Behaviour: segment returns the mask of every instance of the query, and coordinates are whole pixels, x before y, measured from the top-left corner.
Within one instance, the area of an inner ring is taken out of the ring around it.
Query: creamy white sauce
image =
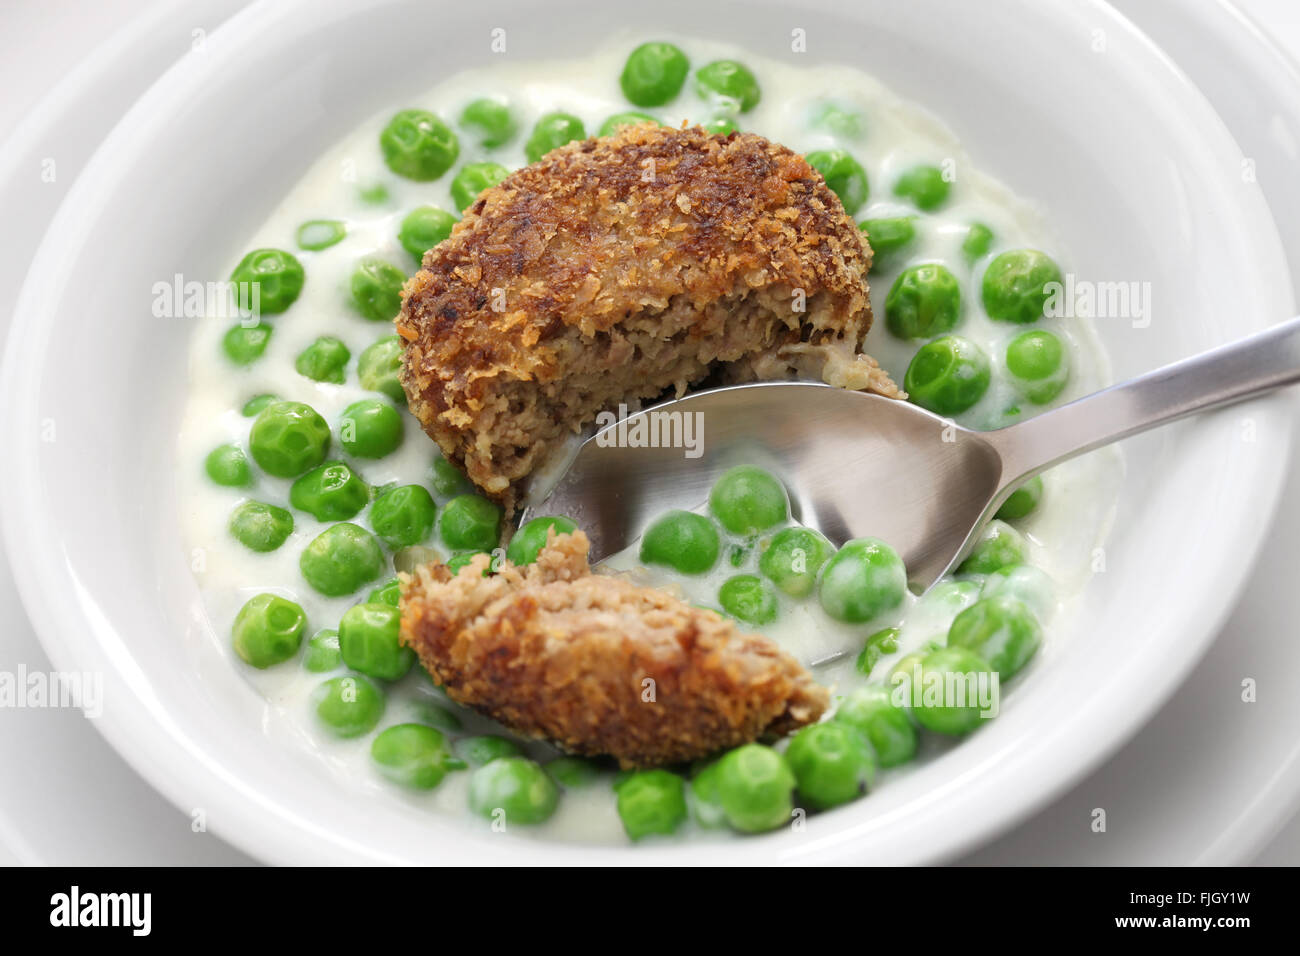
[[[327,525],[294,509],[295,533],[278,551],[260,556],[242,547],[225,530],[230,512],[246,496],[287,507],[290,482],[261,475],[251,491],[218,487],[205,477],[202,460],[215,445],[232,441],[246,448],[251,421],[238,411],[249,397],[263,392],[309,403],[335,427],[346,405],[373,395],[356,384],[356,357],[392,328],[357,316],[348,301],[348,278],[357,259],[381,256],[410,274],[418,265],[397,242],[398,223],[409,210],[425,202],[454,212],[448,186],[461,164],[489,159],[513,169],[524,164],[523,145],[537,116],[555,109],[578,115],[593,136],[608,116],[634,108],[624,100],[616,82],[627,53],[640,39],[622,39],[584,60],[498,64],[457,75],[371,119],[319,159],[240,251],[267,246],[293,251],[307,272],[302,295],[286,313],[269,318],[275,330],[264,356],[246,369],[234,368],[222,355],[220,341],[232,320],[213,315],[198,322],[190,358],[191,385],[177,448],[177,480],[195,568],[216,649],[265,696],[267,745],[308,747],[337,773],[340,785],[466,817],[466,825],[488,825],[467,815],[465,772],[452,773],[431,793],[400,792],[377,777],[368,760],[372,734],[342,742],[316,725],[307,697],[327,675],[305,672],[296,660],[260,672],[243,664],[230,648],[230,625],[239,607],[254,594],[270,591],[298,601],[308,615],[307,635],[336,626],[343,612],[370,590],[342,598],[325,598],[308,587],[297,568],[300,550]],[[964,319],[958,330],[997,360],[1018,327],[990,322],[979,304],[978,283],[985,261],[967,265],[959,249],[970,221],[985,222],[995,233],[993,252],[1028,246],[1044,249],[1068,270],[1069,258],[1037,211],[973,168],[963,149],[941,123],[858,70],[832,65],[789,66],[718,44],[676,38],[695,68],[717,57],[737,58],[754,70],[763,98],[738,124],[802,152],[839,146],[852,152],[868,171],[872,198],[856,219],[915,213],[889,194],[898,172],[916,162],[951,163],[956,175],[950,199],[938,213],[917,216],[919,242],[909,253],[870,277],[877,320],[866,347],[900,383],[915,346],[893,339],[883,327],[883,302],[890,285],[906,261],[943,261],[963,285]],[[1032,561],[1054,578],[1063,621],[1091,572],[1092,553],[1106,534],[1123,468],[1117,451],[1106,450],[1056,468],[1045,476],[1044,504],[1018,526],[1030,539]],[[396,109],[422,106],[453,126],[465,103],[490,94],[508,99],[520,130],[507,146],[485,151],[462,129],[457,166],[435,183],[411,183],[387,171],[377,145],[379,132]],[[828,621],[815,602],[785,600],[777,623],[763,630],[808,663],[842,650],[847,656],[816,674],[838,694],[862,679],[852,668],[863,638],[884,624],[902,622],[899,655],[943,634],[956,609],[941,610],[909,598],[891,620],[853,627]],[[584,789],[565,793],[552,820],[528,831],[540,837],[584,841],[624,840],[607,777]],[[436,448],[407,415],[404,445],[379,461],[353,462],[370,485],[429,482]],[[1073,377],[1060,402],[1093,390],[1107,382],[1107,366],[1092,329],[1083,319],[1052,319],[1050,327],[1070,341]],[[295,356],[320,335],[337,336],[352,350],[345,385],[317,384],[294,371]],[[388,707],[379,728],[418,718],[421,703],[446,701],[422,673],[414,672],[388,689]],[[813,107],[828,100],[863,115],[862,138],[845,142],[808,124]],[[349,232],[344,241],[320,252],[298,250],[294,237],[298,225],[312,219],[343,219]],[[676,103],[647,111],[667,123],[708,120],[715,111],[694,94],[690,77]],[[988,428],[1015,401],[1000,383],[959,421]],[[684,587],[694,601],[713,605],[720,580],[741,570],[726,565]],[[489,722],[454,706],[468,732],[501,732]],[[366,202],[361,192],[379,184],[387,189],[385,202]],[[543,760],[555,751],[538,743],[529,750]],[[1053,627],[1040,657],[1051,656]],[[369,527],[365,510],[352,521]]]

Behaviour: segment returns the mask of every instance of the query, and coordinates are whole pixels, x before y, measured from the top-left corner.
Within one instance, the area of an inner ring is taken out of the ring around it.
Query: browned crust
[[[396,328],[407,344],[402,378],[414,413],[450,459],[465,466],[471,478],[490,495],[507,501],[507,487],[537,462],[533,455],[511,471],[501,448],[526,442],[545,429],[520,422],[538,416],[501,394],[519,382],[542,390],[573,375],[573,335],[590,347],[592,366],[618,378],[608,390],[613,401],[651,395],[700,380],[715,365],[836,341],[857,352],[872,320],[865,278],[871,263],[870,248],[835,196],[801,156],[754,134],[709,135],[699,127],[672,129],[646,125],[625,128],[615,137],[571,143],[509,176],[474,202],[448,239],[426,254],[422,270],[408,282]],[[619,338],[620,326],[664,314],[678,324],[684,310],[688,324],[662,328],[662,336],[692,354],[689,362],[661,365],[660,382],[635,376],[644,339]],[[541,414],[575,432],[594,417],[594,404],[569,395],[549,395]],[[725,327],[725,316],[758,290],[771,317],[745,327],[743,342]],[[847,376],[846,385],[898,394],[895,385],[863,355],[863,374]],[[779,367],[750,362],[739,377],[808,371],[797,358]],[[796,290],[817,307],[798,311]]]
[[[422,664],[452,699],[494,718],[523,735],[548,739],[574,754],[615,756],[623,766],[654,766],[695,760],[768,734],[782,734],[818,719],[828,706],[828,694],[799,663],[764,636],[740,633],[732,622],[713,612],[694,608],[664,592],[612,576],[591,574],[586,560],[588,541],[582,532],[556,536],[553,531],[537,562],[523,569],[507,565],[496,575],[482,577],[489,558],[481,555],[454,578],[443,564],[430,564],[403,578],[402,641],[416,649]]]

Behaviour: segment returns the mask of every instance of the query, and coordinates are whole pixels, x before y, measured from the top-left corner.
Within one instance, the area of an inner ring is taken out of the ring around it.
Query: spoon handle
[[[1182,417],[1252,398],[1300,381],[1300,316],[1251,336],[1167,366],[1077,400],[1036,417],[983,435],[1001,453],[1003,461],[1003,488],[1013,486],[1056,463]]]

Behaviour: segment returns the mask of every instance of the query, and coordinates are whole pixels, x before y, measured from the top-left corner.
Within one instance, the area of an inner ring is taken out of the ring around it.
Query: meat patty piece
[[[674,129],[643,124],[609,137],[565,145],[483,193],[445,241],[426,253],[422,270],[408,282],[396,328],[406,342],[402,380],[412,410],[449,459],[462,465],[481,490],[512,508],[520,484],[562,441],[620,402],[653,398],[672,388],[678,394],[717,371],[725,381],[803,377],[899,397],[897,386],[860,347],[872,321],[866,281],[872,251],[825,181],[800,155],[754,134],[709,135],[699,127]]]
[[[519,567],[507,564],[496,574],[484,578],[490,557],[481,554],[454,576],[436,561],[402,577],[401,642],[416,649],[422,664],[452,699],[496,719],[522,735],[549,739],[572,754],[615,756],[625,768],[686,762],[751,741],[762,734],[783,734],[818,719],[828,706],[828,692],[794,659],[766,637],[738,632],[734,624],[715,612],[694,608],[665,592],[618,577],[592,573],[587,561],[588,541],[581,531],[557,536],[552,530],[535,564]]]

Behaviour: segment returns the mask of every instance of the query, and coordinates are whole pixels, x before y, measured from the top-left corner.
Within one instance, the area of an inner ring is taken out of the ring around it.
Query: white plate
[[[1018,795],[1013,794],[1010,803],[1010,807],[1005,806],[991,807],[991,815],[995,817],[1007,817],[1014,816],[1014,811],[1019,808],[1022,808],[1027,802]],[[1143,710],[1147,710],[1156,703],[1155,698],[1158,697],[1158,693],[1153,693],[1147,700],[1138,702],[1137,706],[1129,712],[1140,714]],[[1273,423],[1269,422],[1269,411],[1266,409],[1259,409],[1257,406],[1257,419],[1264,429],[1268,429],[1273,427]],[[936,847],[932,845],[921,847],[914,845],[906,849],[912,850],[912,858],[916,858],[935,851]],[[964,834],[958,834],[957,836],[965,838],[972,838],[980,827],[988,825],[989,820],[981,820],[978,826],[970,829]],[[1177,675],[1176,667],[1173,672],[1162,675],[1167,679],[1160,681],[1167,686],[1173,682]],[[1208,423],[1197,429],[1198,435],[1205,435],[1209,432],[1214,430],[1215,426]],[[1096,747],[1095,741],[1091,748],[1087,746],[1082,746],[1073,752],[1077,755],[1082,755],[1086,758],[1087,751],[1092,748],[1101,749]],[[875,805],[875,809],[881,809],[879,797],[873,799]],[[1202,632],[1208,632],[1208,628],[1205,627],[1206,621],[1200,621]],[[1162,447],[1170,447],[1169,442],[1174,441],[1170,439],[1166,442],[1162,443]],[[1115,35],[1123,40],[1123,33],[1122,29]],[[1058,766],[1052,769],[1059,774],[1061,774],[1061,768]],[[1011,760],[1006,760],[1003,765],[1014,763],[1017,761]],[[1068,770],[1059,778],[1062,779],[1068,775]],[[904,852],[901,858],[907,858],[908,854]],[[143,759],[140,753],[136,753],[137,758]],[[937,843],[941,846],[943,842],[941,838]],[[1194,640],[1189,643],[1194,646],[1196,643]],[[1094,23],[1098,21],[1094,17],[1092,21]],[[155,771],[160,770],[156,766]],[[175,785],[174,779],[171,784]],[[1042,796],[1040,792],[1037,796]],[[1123,47],[1118,48],[1122,51]],[[1278,434],[1274,431],[1273,435]],[[190,805],[199,805],[191,803]],[[1195,630],[1194,626],[1191,630]],[[1222,419],[1217,420],[1222,422]],[[140,686],[144,689],[143,685]]]

